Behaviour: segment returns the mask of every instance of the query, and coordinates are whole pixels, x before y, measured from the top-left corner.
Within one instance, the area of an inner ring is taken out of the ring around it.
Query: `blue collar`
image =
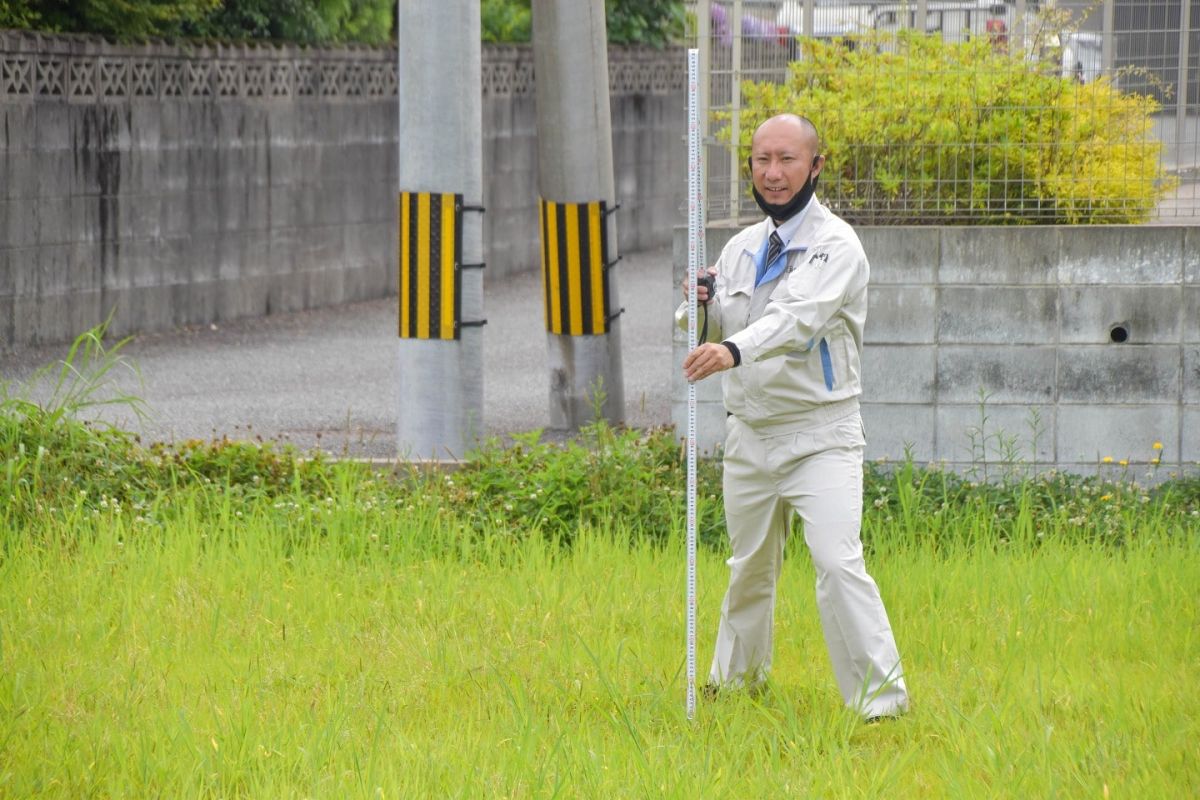
[[[755,287],[774,280],[783,273],[787,265],[789,254],[793,252],[804,252],[807,248],[803,246],[792,247],[787,242],[771,264],[765,264],[770,238],[769,234],[760,247],[754,258],[756,269]]]
[[[791,243],[796,237],[812,203],[812,198],[809,203],[798,213],[778,227],[772,220],[767,219],[767,235],[755,257],[756,269],[755,287],[767,282],[774,280],[782,273],[786,266],[788,253],[794,250],[802,251],[808,248],[803,246],[791,247]],[[769,245],[771,232],[778,232],[784,244],[782,251],[771,264],[764,263]]]

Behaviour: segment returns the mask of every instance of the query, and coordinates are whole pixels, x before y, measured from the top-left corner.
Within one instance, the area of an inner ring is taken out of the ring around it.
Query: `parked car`
[[[1017,26],[1017,6],[1010,0],[927,0],[924,31],[955,42],[983,36],[998,50],[1008,50]],[[917,12],[914,2],[877,2],[858,0],[814,0],[812,38],[830,40],[875,32],[892,33],[916,28]],[[796,38],[804,36],[804,0],[742,0],[741,38],[786,48],[786,59],[793,60],[803,57]],[[1102,38],[1097,34],[1070,31],[1058,34],[1041,31],[1036,41],[1027,41],[1036,51],[1028,54],[1031,60],[1057,65],[1061,61],[1061,74],[1083,83],[1094,81],[1102,72]],[[711,3],[712,32],[723,47],[731,47],[733,36],[733,0]],[[1036,0],[1029,0],[1025,17],[1025,31],[1031,35],[1039,31]],[[852,38],[846,46],[854,48]]]
[[[804,3],[791,0],[781,3],[775,21],[797,36],[813,35],[816,39],[877,31],[892,32],[916,27],[917,13],[915,4],[894,2],[872,3],[857,2],[830,4],[822,2],[814,5],[814,32],[808,35],[804,30]],[[1015,21],[1016,11],[1012,4],[990,0],[932,0],[927,4],[925,28],[926,33],[940,32],[947,39],[959,40],[984,35],[999,43],[1005,43]]]

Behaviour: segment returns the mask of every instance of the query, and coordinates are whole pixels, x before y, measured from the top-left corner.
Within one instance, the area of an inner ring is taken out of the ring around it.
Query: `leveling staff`
[[[831,661],[844,702],[869,720],[902,714],[909,705],[897,648],[878,588],[865,569],[861,539],[864,432],[859,413],[860,358],[867,305],[868,262],[854,230],[813,195],[824,163],[815,126],[803,117],[785,113],[767,120],[754,131],[750,160],[755,200],[768,217],[734,236],[697,288],[697,301],[705,305],[709,343],[699,345],[682,364],[689,382],[723,372],[723,400],[727,412],[723,488],[731,550],[730,572],[706,694],[728,687],[759,688],[768,675],[772,660],[775,595],[791,513],[800,515],[816,572],[816,600]],[[687,323],[686,282],[684,303],[675,314],[682,327]]]

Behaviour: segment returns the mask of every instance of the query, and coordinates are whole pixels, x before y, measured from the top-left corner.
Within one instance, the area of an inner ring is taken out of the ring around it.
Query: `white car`
[[[811,35],[804,31],[804,3],[793,0],[782,2],[775,19],[781,27],[785,26],[796,36],[812,35],[817,38],[828,38],[875,31],[892,32],[915,27],[917,14],[915,3],[882,2],[816,3],[813,10],[814,30]],[[1006,42],[1015,20],[1015,9],[1012,4],[990,0],[932,0],[927,3],[925,31],[929,33],[940,32],[944,38],[954,41],[986,35],[1001,43]]]

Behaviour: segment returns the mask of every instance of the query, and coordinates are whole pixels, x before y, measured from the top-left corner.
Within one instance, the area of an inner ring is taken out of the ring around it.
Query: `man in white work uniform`
[[[696,299],[706,307],[708,339],[687,356],[682,367],[689,382],[723,372],[723,400],[727,412],[723,488],[731,550],[729,586],[724,601],[706,694],[733,687],[759,688],[766,679],[772,660],[775,595],[791,513],[799,514],[816,573],[816,600],[831,661],[844,702],[868,720],[897,716],[909,708],[896,642],[877,586],[866,570],[861,541],[864,432],[859,414],[860,358],[867,307],[868,262],[855,231],[813,196],[824,163],[815,126],[803,117],[784,113],[763,122],[753,135],[750,161],[755,199],[768,218],[736,234],[707,274],[715,279],[715,292],[700,284]],[[686,325],[687,302],[675,313],[680,325]]]

